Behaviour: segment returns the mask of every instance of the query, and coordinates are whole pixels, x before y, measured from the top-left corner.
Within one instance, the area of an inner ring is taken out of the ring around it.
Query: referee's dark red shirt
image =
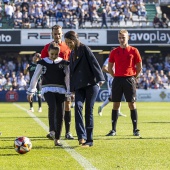
[[[112,50],[109,56],[109,62],[111,63],[115,63],[114,69],[115,68],[114,72],[114,76],[117,77],[121,77],[132,76],[136,75],[136,67],[135,69],[136,64],[142,62],[142,60],[139,52],[136,47],[129,46],[125,48],[118,47]]]

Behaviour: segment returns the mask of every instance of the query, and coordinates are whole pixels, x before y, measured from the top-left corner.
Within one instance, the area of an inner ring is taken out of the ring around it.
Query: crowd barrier
[[[139,89],[137,91],[137,101],[146,102],[170,102],[170,89],[151,89],[147,90]],[[0,102],[27,102],[26,93],[26,91],[24,90],[22,91],[1,91],[0,94]],[[103,101],[108,97],[108,93],[107,89],[100,89],[100,90],[97,97],[96,101]],[[124,101],[124,98],[121,100]],[[36,99],[37,98],[33,99],[36,100]]]

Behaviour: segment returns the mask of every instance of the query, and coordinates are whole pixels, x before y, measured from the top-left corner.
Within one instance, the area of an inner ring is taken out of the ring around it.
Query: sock
[[[108,98],[107,98],[101,106],[103,108],[104,107],[110,102]]]
[[[113,129],[116,133],[116,128],[118,116],[118,110],[112,110],[112,131]]]
[[[40,109],[41,107],[41,105],[42,101],[40,96],[38,96],[38,103]]]
[[[30,108],[34,107],[33,106],[33,102],[30,102]]]
[[[133,110],[131,110],[131,118],[133,126],[133,132],[136,128],[137,130],[137,121],[138,117],[137,114],[137,110],[135,109]]]
[[[118,113],[120,113],[120,108],[119,106]]]
[[[120,105],[118,109],[118,113],[120,113],[121,103],[120,104]]]
[[[66,135],[69,131],[70,132],[71,116],[71,111],[65,111],[64,119],[65,123],[65,125]]]

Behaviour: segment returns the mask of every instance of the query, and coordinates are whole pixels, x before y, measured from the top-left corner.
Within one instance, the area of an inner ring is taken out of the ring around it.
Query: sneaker
[[[92,147],[93,146],[93,142],[86,142],[82,144],[82,147]]]
[[[102,116],[102,107],[100,105],[98,108],[98,115],[101,116]]]
[[[140,136],[139,131],[141,130],[137,129],[133,131],[133,135],[136,136]]]
[[[64,145],[58,141],[59,140],[54,139],[54,145],[57,146],[62,147]]]
[[[117,133],[113,130],[112,130],[107,134],[105,135],[108,136],[115,136],[116,134]]]
[[[120,112],[119,111],[118,116],[128,117],[126,115]]]
[[[68,132],[65,136],[65,138],[69,140],[73,140],[74,138],[70,132]]]
[[[34,112],[34,108],[32,106],[29,111]]]
[[[72,108],[76,107],[75,106],[75,102],[72,102],[71,107]]]
[[[38,110],[39,113],[42,112],[42,108],[40,107]]]
[[[54,140],[55,139],[55,135],[51,133],[50,133],[46,135],[47,138],[51,140]]]

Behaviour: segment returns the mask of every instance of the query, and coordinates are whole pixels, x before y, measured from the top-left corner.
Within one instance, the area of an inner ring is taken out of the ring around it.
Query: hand
[[[32,102],[32,95],[27,95],[27,100],[30,102]]]
[[[104,81],[100,81],[99,84],[100,88],[104,83]]]

